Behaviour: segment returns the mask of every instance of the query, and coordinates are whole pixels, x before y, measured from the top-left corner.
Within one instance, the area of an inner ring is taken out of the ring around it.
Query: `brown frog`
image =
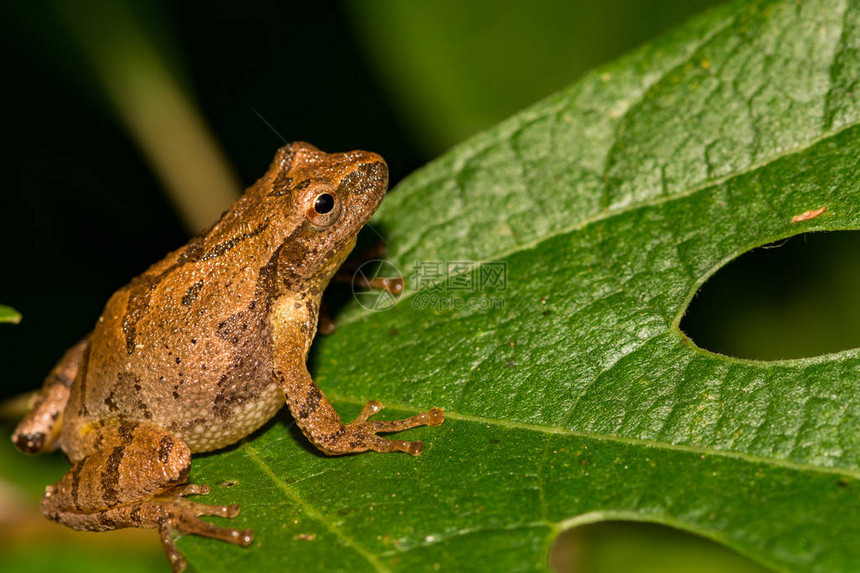
[[[188,485],[192,453],[210,451],[232,444],[259,428],[286,403],[305,436],[325,454],[336,455],[367,451],[421,453],[422,442],[385,439],[377,434],[442,423],[445,417],[439,408],[398,421],[368,421],[382,406],[371,400],[354,421],[345,424],[308,373],[305,360],[317,328],[322,291],[355,245],[356,235],[379,205],[387,189],[387,166],[381,157],[363,150],[329,155],[306,143],[294,143],[279,150],[269,170],[208,231],[168,255],[111,297],[91,334],[67,352],[50,373],[30,412],[17,427],[12,439],[21,450],[32,454],[60,447],[74,466],[56,483],[46,488],[41,508],[47,517],[75,529],[97,531],[129,527],[156,528],[175,572],[185,569],[185,561],[174,544],[178,534],[198,534],[245,546],[252,542],[252,531],[218,527],[198,517],[208,515],[236,517],[239,507],[202,505],[185,497],[209,492],[208,486]]]

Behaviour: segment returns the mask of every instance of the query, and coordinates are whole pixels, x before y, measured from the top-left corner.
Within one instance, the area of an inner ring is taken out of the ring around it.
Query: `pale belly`
[[[202,416],[188,424],[178,428],[174,422],[172,433],[185,442],[193,453],[212,451],[233,444],[255,431],[273,417],[285,403],[284,393],[273,383],[263,389],[258,396],[231,407],[229,416],[214,418],[210,416]]]

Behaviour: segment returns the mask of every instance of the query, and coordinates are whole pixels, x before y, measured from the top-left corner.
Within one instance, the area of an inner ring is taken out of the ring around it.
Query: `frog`
[[[438,406],[401,420],[369,420],[383,408],[379,401],[369,400],[354,420],[345,423],[309,373],[306,360],[317,329],[322,292],[355,246],[358,233],[379,206],[388,189],[388,168],[381,155],[363,150],[328,154],[305,142],[294,142],[279,149],[267,172],[242,195],[213,226],[163,258],[110,297],[90,334],[67,351],[48,375],[31,408],[13,432],[12,441],[26,454],[62,449],[72,468],[45,491],[40,508],[49,519],[77,530],[102,531],[124,528],[156,528],[173,571],[183,571],[188,564],[175,543],[185,533],[207,537],[246,547],[253,542],[253,530],[217,526],[201,516],[237,517],[239,505],[208,505],[189,498],[209,493],[209,486],[189,483],[192,454],[218,450],[245,439],[287,406],[295,422],[309,442],[324,454],[335,456],[370,451],[422,454],[423,443],[380,436],[422,426],[439,426],[445,414]]]

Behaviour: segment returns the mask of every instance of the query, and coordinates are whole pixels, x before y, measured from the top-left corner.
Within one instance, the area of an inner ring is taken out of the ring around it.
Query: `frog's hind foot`
[[[420,426],[440,426],[444,421],[444,414],[441,408],[433,408],[428,411],[401,420],[379,421],[370,421],[369,418],[377,413],[382,409],[382,404],[374,400],[367,403],[358,416],[344,428],[350,444],[357,443],[364,447],[355,451],[370,450],[381,452],[403,452],[415,456],[422,454],[424,444],[420,441],[393,440],[381,437],[378,433],[389,433],[398,432]]]
[[[210,505],[198,503],[185,498],[188,495],[205,494],[209,492],[209,486],[183,485],[171,490],[166,497],[153,500],[149,508],[143,506],[142,511],[148,510],[155,513],[160,536],[164,550],[174,572],[182,572],[186,567],[186,562],[176,545],[176,540],[186,534],[199,535],[246,547],[253,541],[253,532],[249,529],[242,530],[217,526],[201,519],[200,516],[212,516],[234,518],[240,513],[238,504],[226,505]]]

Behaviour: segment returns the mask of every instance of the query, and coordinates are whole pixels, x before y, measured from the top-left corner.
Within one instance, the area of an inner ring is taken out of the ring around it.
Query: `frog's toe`
[[[388,439],[377,434],[397,432],[420,426],[438,426],[444,422],[444,412],[439,408],[433,408],[429,411],[399,420],[367,420],[382,409],[382,405],[376,401],[369,401],[359,415],[347,428],[345,441],[351,446],[355,443],[362,444],[359,449],[355,448],[346,451],[360,451],[364,449],[368,449],[379,452],[402,452],[415,456],[422,453],[424,447],[422,441],[412,441]]]
[[[209,486],[184,485],[174,489],[172,493],[176,498],[155,500],[156,507],[152,514],[157,517],[157,525],[164,550],[174,572],[181,572],[186,568],[186,562],[176,546],[176,539],[184,535],[197,535],[216,539],[244,547],[250,545],[253,540],[253,531],[249,529],[241,529],[221,527],[203,520],[199,516],[213,516],[227,518],[234,518],[239,515],[240,509],[239,504],[223,505],[202,504],[186,499],[181,496],[209,493]]]
[[[360,424],[367,421],[372,416],[382,410],[383,406],[378,400],[372,400],[366,403],[359,415],[352,421],[352,424]]]
[[[238,504],[224,505],[214,505],[204,504],[188,501],[183,505],[188,509],[192,511],[195,516],[212,516],[223,517],[232,519],[238,516],[240,512],[240,507]]]
[[[239,505],[221,506],[208,506],[189,502],[182,509],[176,512],[162,522],[159,528],[160,536],[165,553],[175,573],[182,572],[186,567],[186,561],[176,546],[176,539],[187,534],[197,535],[211,538],[246,547],[252,543],[254,535],[252,530],[220,527],[199,518],[200,514],[232,518],[239,514]]]
[[[400,420],[384,420],[368,421],[367,419],[382,408],[381,404],[376,401],[371,401],[365,407],[357,419],[352,425],[358,426],[364,431],[368,431],[373,433],[390,432],[397,432],[416,427],[425,426],[440,426],[444,421],[444,413],[441,408],[435,407],[428,411]]]
[[[174,573],[180,573],[186,569],[187,563],[184,557],[178,549],[175,542],[175,533],[171,527],[166,524],[159,528],[160,537],[164,551]]]
[[[210,493],[210,486],[206,485],[185,484],[187,485],[178,486],[174,491],[177,495],[181,497],[185,497],[191,495],[205,495]]]
[[[438,426],[442,424],[445,420],[444,413],[442,409],[438,407],[434,407],[423,415],[426,419],[426,425],[431,426]]]
[[[183,513],[168,521],[168,526],[182,534],[192,534],[211,538],[246,547],[253,542],[253,531],[249,529],[241,529],[221,527],[200,519],[195,514]],[[225,517],[235,517],[238,513],[238,506],[224,506],[225,513],[202,513],[198,515],[215,515]]]
[[[413,456],[420,455],[424,450],[423,442],[419,441],[415,441],[397,440],[384,438],[374,435],[368,439],[367,445],[370,450],[383,453],[390,452],[403,452]]]
[[[423,452],[424,446],[422,441],[387,440],[385,440],[393,450],[405,452],[410,455],[417,456]]]

